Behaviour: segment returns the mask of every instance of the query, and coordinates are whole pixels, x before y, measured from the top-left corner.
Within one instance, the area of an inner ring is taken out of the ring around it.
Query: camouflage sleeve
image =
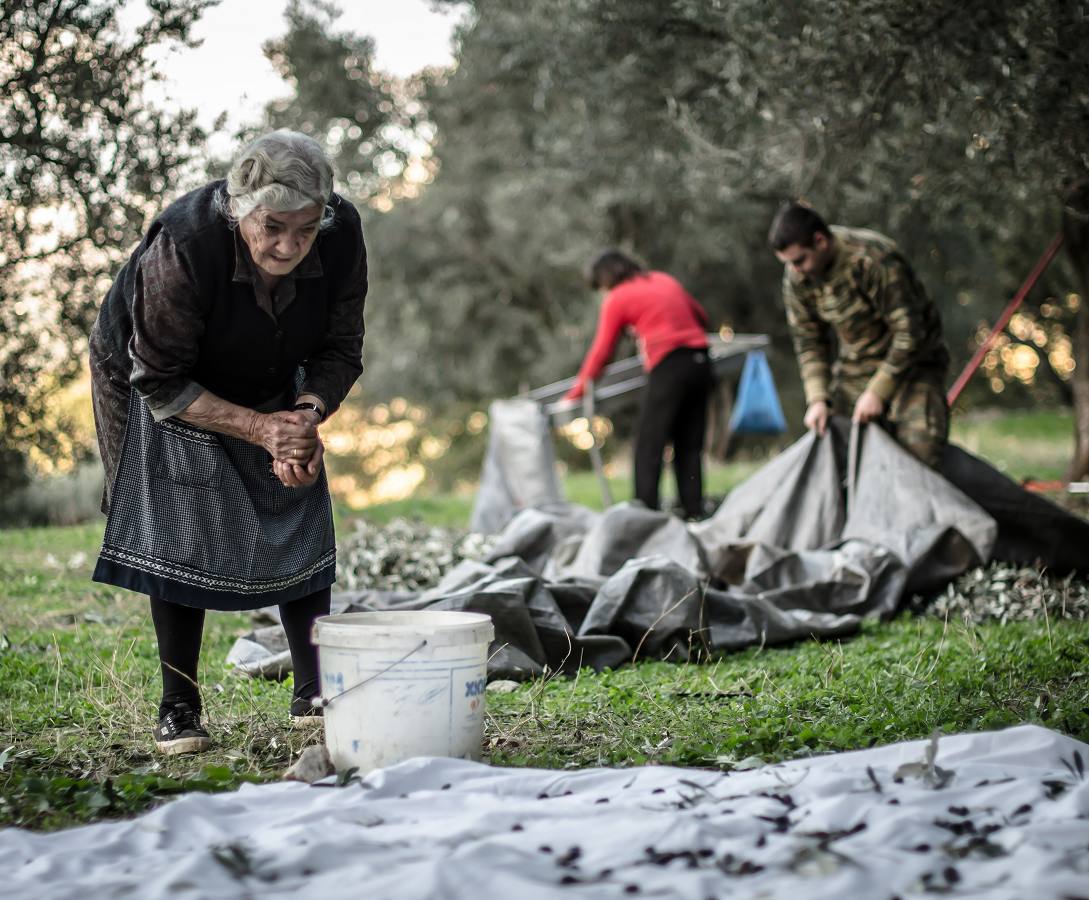
[[[789,274],[785,272],[782,289],[787,318],[801,374],[807,404],[830,399],[830,371],[831,349],[825,324],[818,318],[790,280]]]
[[[919,286],[909,265],[902,257],[894,254],[885,258],[882,265],[873,265],[866,274],[868,294],[873,297],[879,314],[891,332],[891,343],[884,359],[866,387],[887,403],[896,391],[904,373],[915,361],[926,340],[925,306],[929,301]]]

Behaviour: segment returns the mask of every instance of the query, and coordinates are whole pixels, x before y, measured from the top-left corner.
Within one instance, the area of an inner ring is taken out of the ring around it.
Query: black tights
[[[201,704],[197,680],[197,670],[206,610],[187,606],[151,597],[150,601],[152,616],[158,642],[163,682],[163,691],[160,716],[170,707],[182,700],[199,711]],[[317,648],[310,643],[310,630],[315,617],[329,614],[331,589],[326,588],[278,607],[288,641],[294,670],[294,697],[309,699],[319,693],[319,678]]]

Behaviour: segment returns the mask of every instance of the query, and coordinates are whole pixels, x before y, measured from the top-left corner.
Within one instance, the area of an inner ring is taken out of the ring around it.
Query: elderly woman
[[[332,191],[333,171],[319,144],[302,134],[279,130],[256,139],[234,163],[227,177],[184,195],[161,212],[118,275],[103,304],[89,342],[95,422],[106,475],[103,507],[108,519],[94,580],[148,594],[159,650],[164,688],[154,740],[163,753],[197,752],[211,746],[202,722],[197,667],[206,609],[239,610],[278,605],[294,663],[295,685],[290,715],[297,721],[320,722],[308,701],[318,693],[317,654],[308,637],[314,618],[328,612],[336,565],[333,523],[318,426],[335,411],[362,370],[363,308],[367,285],[367,264],[359,215],[352,205]]]

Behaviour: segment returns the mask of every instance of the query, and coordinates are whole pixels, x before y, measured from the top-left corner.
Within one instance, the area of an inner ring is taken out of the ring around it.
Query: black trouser
[[[687,517],[698,517],[702,512],[702,469],[701,458],[706,426],[708,401],[712,386],[711,368],[706,350],[681,348],[671,352],[650,372],[637,427],[634,458],[636,498],[652,509],[659,509],[659,487],[664,449],[672,442],[679,499]]]
[[[152,616],[158,642],[163,682],[163,694],[160,706],[160,717],[173,705],[180,701],[186,702],[199,712],[201,704],[197,681],[198,661],[202,640],[205,610],[174,603],[151,597],[150,601]],[[310,633],[314,618],[330,613],[331,588],[325,588],[312,594],[279,606],[280,617],[286,632],[294,670],[294,697],[309,699],[319,693],[319,678],[317,648],[311,644]]]

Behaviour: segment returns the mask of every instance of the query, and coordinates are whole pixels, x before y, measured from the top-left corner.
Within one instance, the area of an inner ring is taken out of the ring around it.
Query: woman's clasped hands
[[[320,418],[317,413],[309,410],[299,410],[260,414],[257,420],[258,441],[272,456],[272,471],[286,487],[304,487],[313,484],[317,479],[323,463],[324,447],[318,433],[318,425]]]

